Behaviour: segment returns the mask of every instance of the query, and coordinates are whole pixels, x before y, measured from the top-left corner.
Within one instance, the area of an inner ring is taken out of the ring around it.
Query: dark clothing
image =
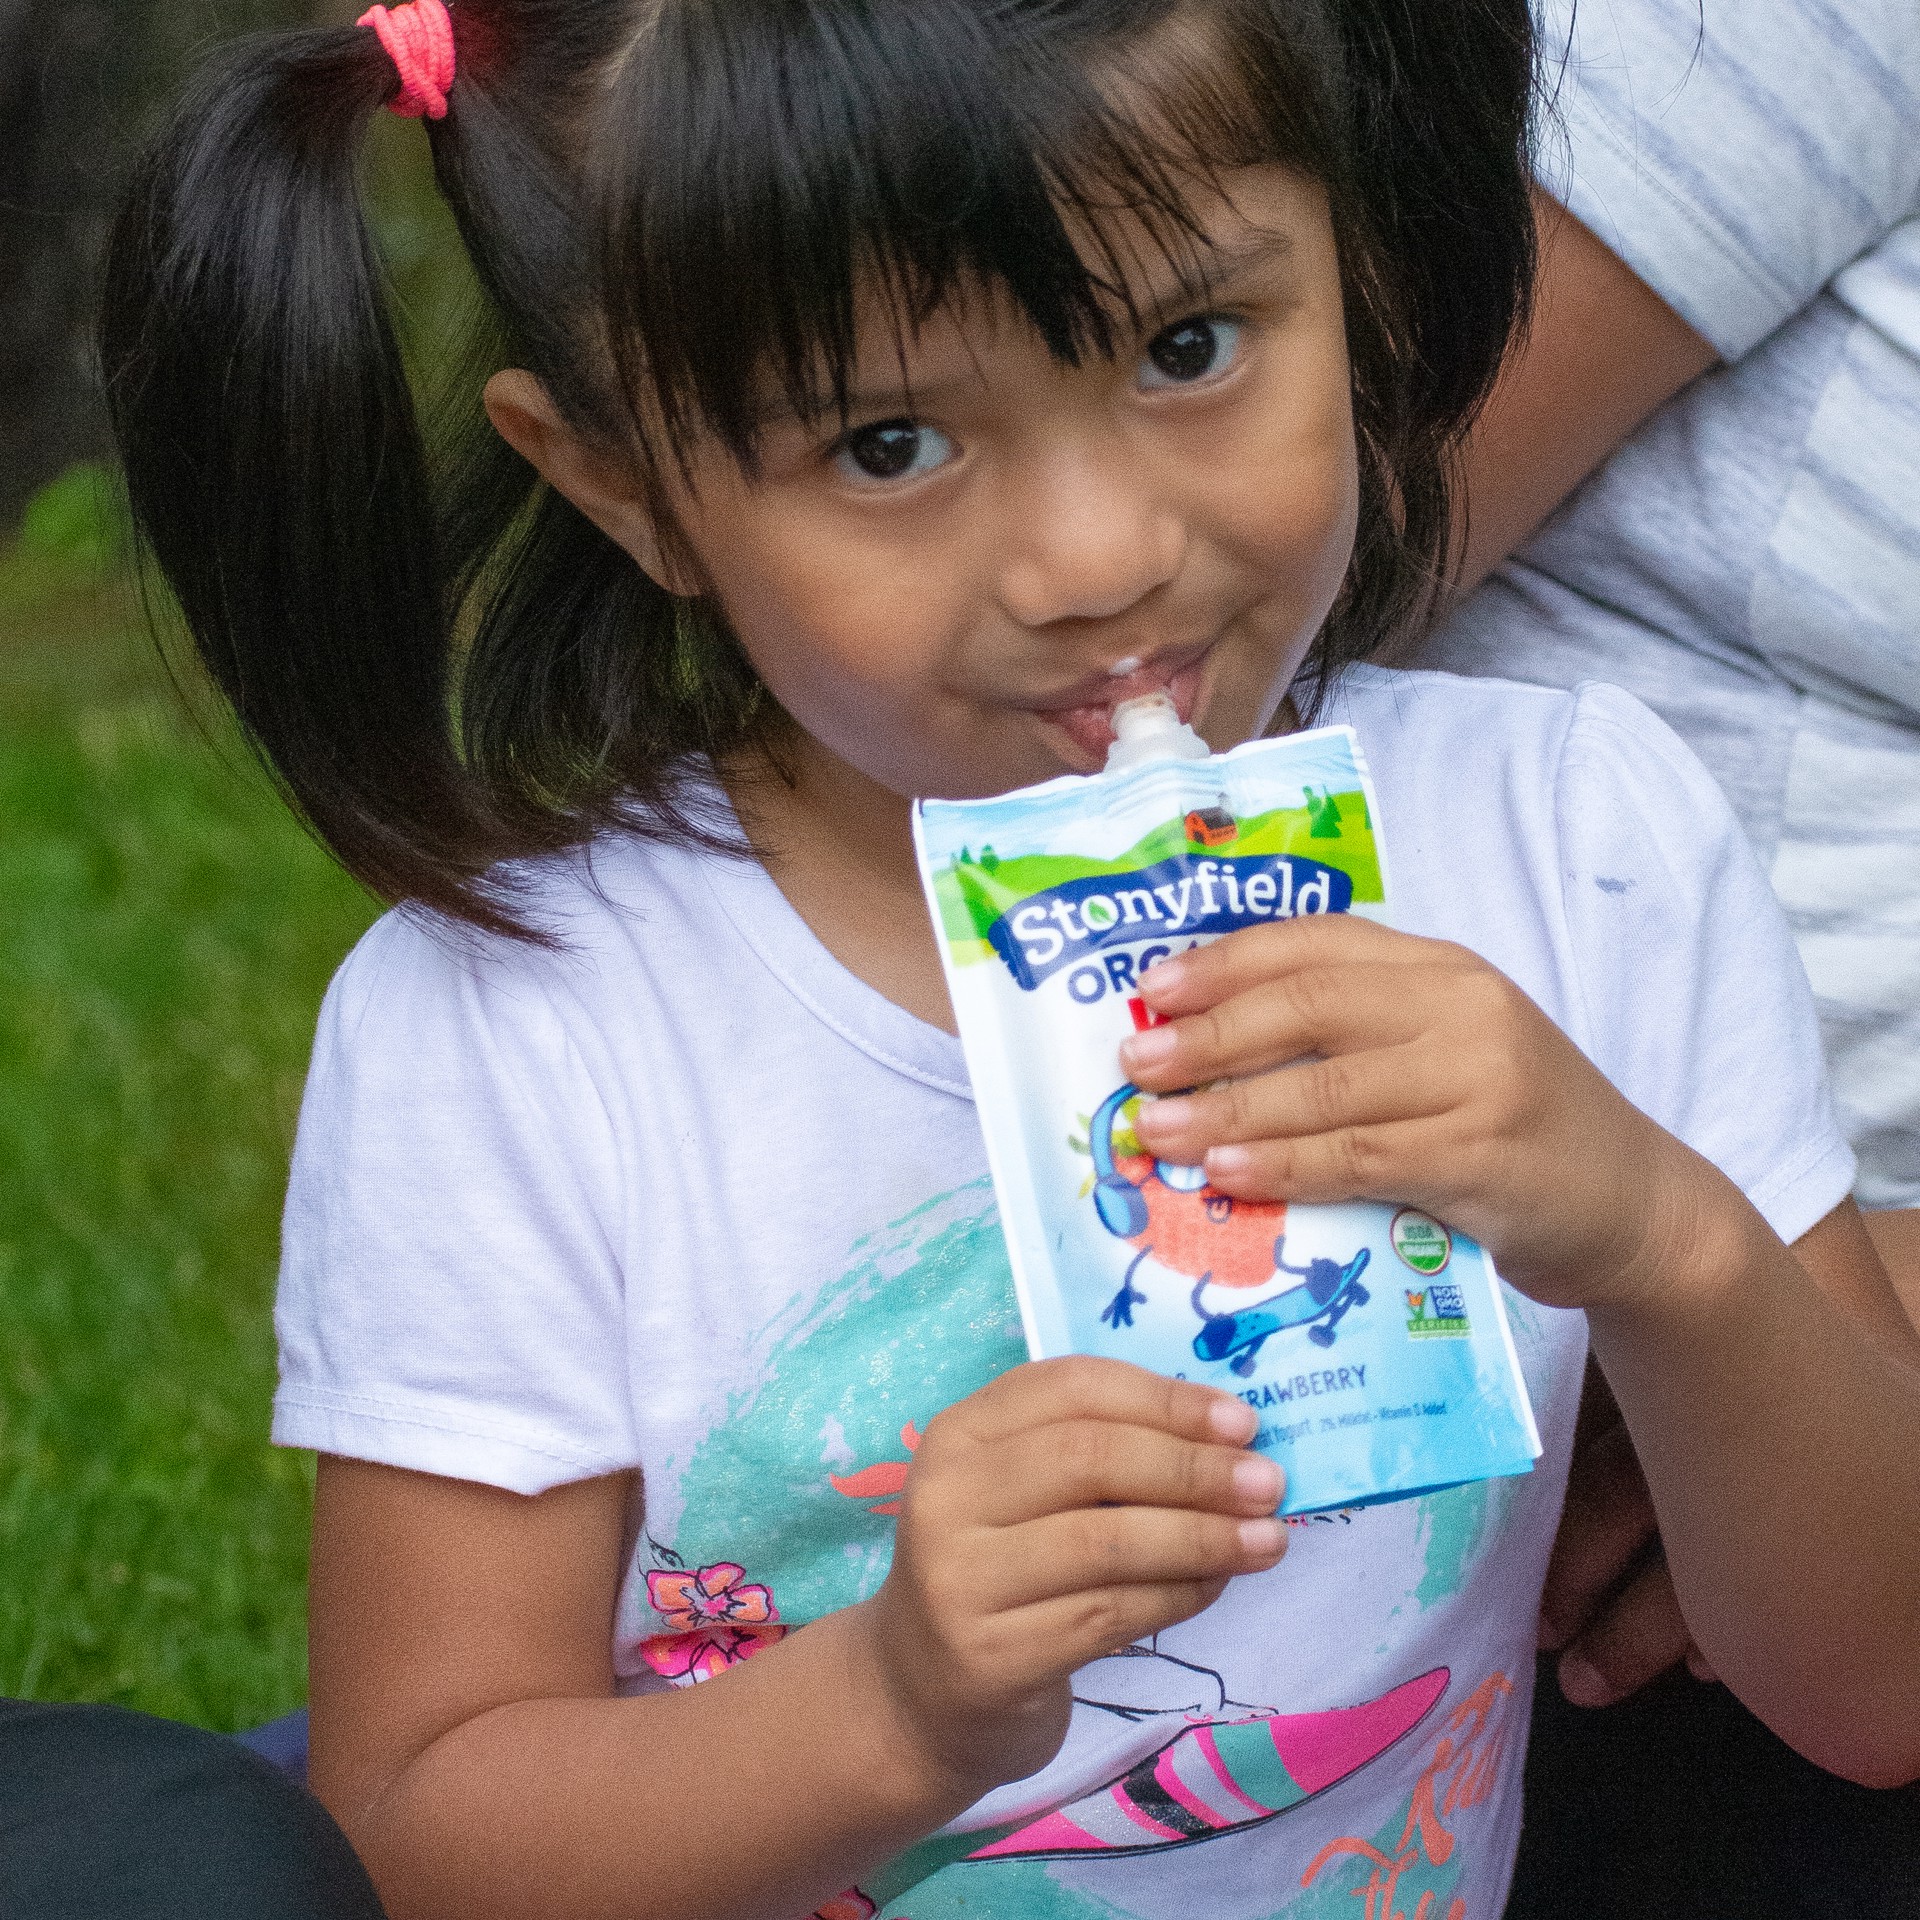
[[[379,1899],[348,1844],[321,1805],[265,1759],[216,1734],[117,1708],[0,1702],[0,1920],[384,1920]]]
[[[1876,1792],[1834,1777],[1793,1753],[1720,1686],[1702,1684],[1679,1669],[1631,1700],[1600,1711],[1572,1707],[1561,1694],[1550,1663],[1541,1663],[1526,1776],[1526,1816],[1507,1920],[1920,1920],[1920,1789]]]

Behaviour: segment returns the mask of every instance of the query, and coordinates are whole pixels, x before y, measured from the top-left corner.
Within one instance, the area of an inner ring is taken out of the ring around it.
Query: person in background
[[[1472,526],[1462,587],[1483,579],[1430,641],[1421,664],[1558,685],[1600,678],[1633,690],[1675,727],[1716,774],[1771,874],[1816,992],[1842,1122],[1861,1161],[1858,1200],[1868,1210],[1920,1210],[1920,450],[1920,11],[1907,0],[1582,0],[1547,0],[1547,47],[1567,49],[1556,102],[1563,132],[1541,200],[1544,266],[1534,333],[1481,422],[1469,461]],[[1878,1223],[1883,1241],[1920,1242],[1919,1215]]]
[[[1718,777],[1769,872],[1814,986],[1843,1124],[1860,1159],[1859,1200],[1909,1313],[1920,1317],[1920,139],[1920,11],[1905,0],[1547,0],[1542,23],[1560,123],[1535,193],[1543,261],[1533,326],[1477,428],[1467,455],[1471,523],[1454,604],[1419,664],[1561,686],[1596,678],[1628,686],[1678,730]],[[1843,1886],[1848,1900],[1914,1883],[1920,1803],[1845,1789],[1772,1744],[1728,1696],[1673,1675],[1616,1715],[1581,1716],[1543,1684],[1529,1778],[1530,1826],[1511,1911],[1814,1913]],[[1590,1406],[1542,1616],[1566,1697],[1592,1707],[1623,1699],[1692,1651],[1626,1438],[1601,1392]],[[1682,1826],[1693,1835],[1694,1873],[1674,1875]]]

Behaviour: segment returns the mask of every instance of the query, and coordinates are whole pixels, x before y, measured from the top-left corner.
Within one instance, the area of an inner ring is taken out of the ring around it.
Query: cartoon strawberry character
[[[1115,1155],[1116,1174],[1133,1184],[1144,1201],[1146,1217],[1140,1232],[1125,1237],[1162,1266],[1195,1281],[1206,1274],[1215,1286],[1233,1289],[1263,1288],[1275,1274],[1277,1252],[1285,1238],[1287,1204],[1238,1201],[1205,1184],[1195,1187],[1170,1186],[1150,1154]],[[1177,1176],[1185,1170],[1166,1169]]]
[[[1089,1194],[1106,1230],[1138,1250],[1117,1294],[1100,1316],[1117,1330],[1133,1324],[1133,1309],[1148,1298],[1133,1282],[1146,1260],[1191,1282],[1191,1303],[1203,1326],[1193,1345],[1202,1360],[1226,1360],[1242,1377],[1250,1373],[1261,1344],[1276,1332],[1303,1326],[1318,1345],[1331,1346],[1338,1321],[1369,1298],[1358,1279],[1369,1258],[1364,1247],[1347,1263],[1316,1257],[1302,1267],[1285,1259],[1286,1204],[1239,1201],[1212,1188],[1201,1169],[1158,1162],[1139,1142],[1130,1124],[1143,1095],[1129,1083],[1109,1095],[1089,1121],[1085,1148],[1094,1162]]]

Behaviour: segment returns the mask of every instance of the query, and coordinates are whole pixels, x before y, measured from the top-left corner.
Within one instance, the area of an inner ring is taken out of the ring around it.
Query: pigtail
[[[1322,684],[1340,666],[1417,632],[1458,565],[1464,513],[1457,462],[1462,444],[1529,312],[1535,264],[1528,163],[1534,93],[1533,38],[1526,0],[1343,0],[1328,11],[1340,41],[1348,166],[1336,189],[1355,368],[1355,416],[1362,466],[1362,521],[1348,592],[1326,627],[1313,664]]]
[[[204,72],[141,168],[111,244],[101,338],[108,399],[138,528],[179,603],[201,659],[234,708],[247,737],[300,813],[347,870],[384,899],[414,898],[479,924],[512,931],[497,884],[483,882],[495,839],[452,745],[448,712],[450,616],[423,443],[359,198],[358,153],[372,115],[395,93],[395,71],[372,32],[347,28],[265,36],[234,44]]]

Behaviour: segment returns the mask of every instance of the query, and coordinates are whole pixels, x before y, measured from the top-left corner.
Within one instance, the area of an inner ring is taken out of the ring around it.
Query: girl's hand
[[[871,1653],[886,1693],[918,1750],[977,1792],[1036,1771],[1058,1751],[1072,1709],[1068,1677],[1076,1668],[1205,1609],[1235,1574],[1270,1568],[1284,1554],[1284,1526],[1274,1515],[1283,1481],[1273,1461],[1244,1450],[1258,1423],[1252,1410],[1228,1394],[1105,1359],[1071,1357],[1019,1366],[932,1420],[907,1478],[889,1578],[865,1607]]]
[[[1418,1204],[1483,1242],[1511,1282],[1550,1306],[1601,1306],[1653,1283],[1715,1172],[1633,1107],[1514,983],[1469,950],[1339,915],[1247,929],[1153,967],[1141,979],[1146,1003],[1170,1022],[1131,1037],[1121,1048],[1122,1067],[1142,1089],[1176,1096],[1142,1104],[1135,1130],[1161,1160],[1203,1165],[1218,1190],[1240,1198],[1326,1202],[1357,1198]]]

